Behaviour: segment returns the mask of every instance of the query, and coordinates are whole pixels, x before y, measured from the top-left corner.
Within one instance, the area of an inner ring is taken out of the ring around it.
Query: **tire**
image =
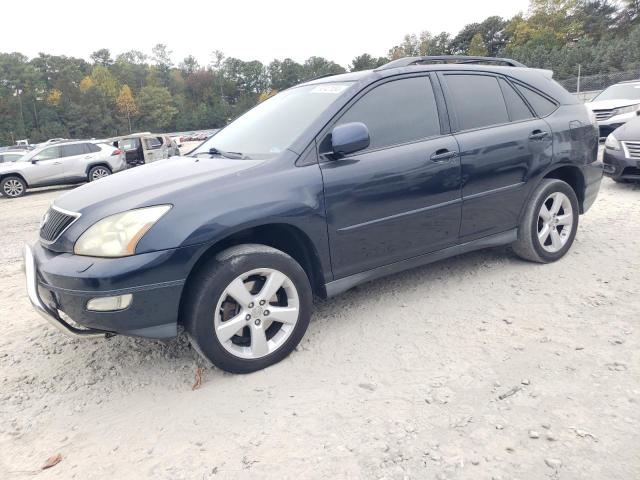
[[[611,177],[614,182],[622,184],[629,183],[626,179]]]
[[[519,229],[518,239],[512,246],[515,253],[525,260],[542,263],[550,263],[558,260],[564,256],[570,248],[574,240],[578,226],[579,208],[577,197],[573,189],[566,182],[556,179],[543,179],[533,192],[531,199],[525,210]]]
[[[88,181],[91,182],[103,178],[112,174],[111,169],[103,165],[98,165],[91,168],[88,173]]]
[[[0,183],[0,193],[6,197],[13,198],[17,198],[22,196],[26,193],[27,186],[23,179],[17,176],[9,176],[2,179]]]
[[[297,262],[287,254],[267,246],[255,244],[246,244],[229,248],[220,253],[201,267],[189,281],[182,313],[182,319],[187,333],[196,351],[220,369],[234,373],[248,373],[263,369],[284,359],[300,342],[308,326],[312,308],[312,292],[307,274]],[[278,287],[273,296],[269,296],[274,288],[269,282]]]

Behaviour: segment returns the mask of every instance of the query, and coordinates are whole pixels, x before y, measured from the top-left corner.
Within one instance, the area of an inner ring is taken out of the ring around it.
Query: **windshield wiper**
[[[208,152],[199,152],[193,156],[198,156],[203,154],[210,155],[218,155],[226,158],[233,159],[247,159],[247,156],[239,152],[233,152],[220,150],[214,147],[211,147]]]

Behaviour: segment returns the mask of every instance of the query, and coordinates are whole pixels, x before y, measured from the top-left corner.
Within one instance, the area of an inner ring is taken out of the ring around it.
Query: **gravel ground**
[[[564,260],[545,266],[520,261],[506,247],[477,252],[363,285],[330,301],[319,302],[303,343],[288,359],[264,371],[241,377],[204,367],[200,389],[191,390],[199,362],[183,337],[165,342],[116,337],[108,340],[71,340],[61,335],[31,310],[24,294],[20,255],[23,242],[36,239],[39,217],[64,189],[49,189],[14,200],[0,198],[1,257],[0,262],[0,313],[4,328],[0,340],[0,478],[142,478],[175,479],[250,478],[483,479],[640,479],[640,186],[618,185],[605,178],[597,204],[582,218],[575,244]],[[40,471],[46,459],[59,453],[63,458],[55,467]]]

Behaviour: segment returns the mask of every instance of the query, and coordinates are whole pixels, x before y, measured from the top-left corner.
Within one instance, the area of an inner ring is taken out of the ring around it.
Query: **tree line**
[[[391,60],[406,56],[455,54],[511,57],[529,66],[552,69],[559,80],[575,76],[579,64],[585,73],[600,73],[636,69],[640,69],[640,0],[531,0],[528,10],[509,19],[491,16],[478,23],[468,24],[453,37],[448,32],[408,34],[382,58],[365,53],[356,56],[346,68],[326,58],[312,56],[302,63],[287,58],[266,64],[227,57],[220,50],[213,51],[210,62],[203,66],[191,55],[174,65],[169,46],[157,44],[149,54],[136,50],[115,55],[105,48],[91,54],[90,60],[42,53],[31,59],[20,53],[0,53],[0,146],[25,137],[36,143],[54,137],[80,138],[103,137],[143,130],[158,131],[179,131],[220,127],[274,93],[306,80],[323,75],[375,68]]]

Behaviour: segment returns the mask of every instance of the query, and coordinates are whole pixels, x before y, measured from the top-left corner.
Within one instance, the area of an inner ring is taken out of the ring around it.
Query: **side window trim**
[[[524,99],[526,103],[537,118],[546,118],[557,110],[560,106],[559,102],[552,98],[550,96],[536,88],[530,85],[515,79],[508,77],[507,80],[514,88],[519,95]],[[531,90],[533,92],[538,94],[549,101],[555,105],[555,109],[546,115],[540,115],[527,100],[521,92],[519,88],[515,88],[518,86]]]
[[[451,130],[450,123],[440,82],[437,81],[435,72],[416,72],[409,74],[401,74],[383,78],[369,85],[360,91],[346,103],[314,138],[314,142],[316,146],[318,161],[320,163],[325,163],[331,161],[326,158],[324,154],[320,151],[323,141],[333,128],[353,105],[369,92],[383,84],[404,79],[420,77],[424,77],[430,81],[436,102],[438,116],[440,127],[440,134],[435,136],[427,137],[408,142],[397,144],[384,146],[379,148],[370,148],[356,153],[358,154],[384,150],[388,149],[443,137],[452,134]],[[349,158],[351,154],[344,157]]]
[[[516,123],[528,121],[538,118],[537,114],[521,93],[512,83],[508,77],[501,75],[497,75],[497,78],[503,80],[523,102],[533,117],[527,119],[515,120],[512,119],[510,110],[507,104],[507,113],[510,119],[511,123]],[[498,82],[499,85],[506,103],[506,96],[504,91],[502,82]]]

